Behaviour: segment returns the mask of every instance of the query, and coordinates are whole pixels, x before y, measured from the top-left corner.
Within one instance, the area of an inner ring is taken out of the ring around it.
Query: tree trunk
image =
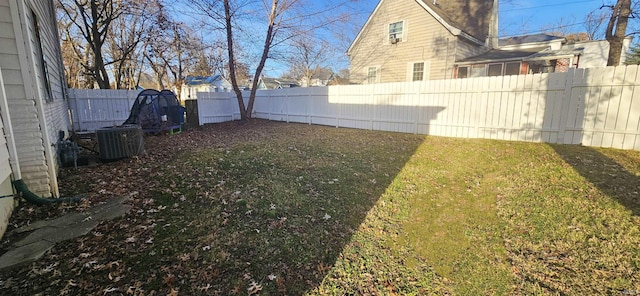
[[[275,22],[277,17],[278,5],[279,0],[272,0],[272,7],[269,16],[269,24],[265,40],[262,54],[261,59],[255,73],[254,78],[253,85],[250,94],[250,96],[246,111],[248,115],[249,119],[253,110],[254,103],[257,90],[258,79],[260,76],[266,62],[266,60],[274,38],[275,33],[274,32]]]
[[[608,57],[607,66],[616,66],[620,65],[620,61],[623,48],[624,40],[626,36],[626,32],[629,16],[631,12],[631,0],[618,0],[616,4],[612,9],[612,14],[609,20],[606,30],[606,39],[609,43],[610,47]]]
[[[90,7],[92,20],[91,27],[91,36],[90,40],[91,46],[93,50],[94,56],[94,73],[96,81],[100,89],[109,89],[110,87],[109,77],[105,66],[102,54],[103,38],[100,30],[99,25],[101,25],[98,20],[100,19],[98,3],[97,1],[90,1]]]
[[[246,108],[245,107],[243,98],[242,93],[238,86],[236,74],[236,62],[235,58],[233,42],[232,25],[232,17],[230,5],[229,0],[224,0],[225,20],[226,35],[228,47],[229,66],[230,76],[232,86],[237,98],[240,114],[242,120],[246,120],[250,118],[250,112],[248,116]]]

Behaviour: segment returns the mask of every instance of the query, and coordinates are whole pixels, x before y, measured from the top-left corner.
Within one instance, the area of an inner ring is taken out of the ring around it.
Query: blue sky
[[[602,12],[607,12],[607,8],[599,9],[604,4],[608,4],[614,2],[609,0],[572,0],[550,1],[533,1],[529,0],[519,1],[514,0],[510,1],[500,1],[500,14],[499,18],[500,22],[499,26],[501,35],[505,35],[510,36],[525,33],[538,33],[543,28],[560,24],[567,26],[566,29],[571,32],[579,32],[585,30],[584,26],[585,16],[593,11]]]

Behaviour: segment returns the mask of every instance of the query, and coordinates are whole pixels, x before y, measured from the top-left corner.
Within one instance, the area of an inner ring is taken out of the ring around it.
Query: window
[[[393,23],[389,24],[389,43],[394,44],[402,41],[403,31],[403,21]]]
[[[373,84],[377,82],[377,79],[378,71],[377,67],[370,67],[368,68],[367,83],[369,84]]]
[[[503,75],[519,75],[520,73],[520,62],[510,62],[505,64],[505,74]]]
[[[463,67],[459,67],[458,70],[457,74],[457,78],[467,78],[468,76],[469,67],[465,67],[467,66]]]
[[[413,81],[420,81],[424,80],[424,70],[425,63],[423,62],[413,63],[412,80]]]
[[[471,68],[471,73],[470,77],[481,77],[485,76],[485,66],[483,65],[473,65]]]
[[[498,64],[489,64],[488,67],[488,71],[487,76],[500,76],[502,75],[502,71],[503,65],[502,63]]]
[[[44,89],[45,95],[47,100],[52,100],[53,98],[51,93],[51,89],[47,62],[45,61],[43,48],[41,38],[40,32],[40,28],[38,22],[37,17],[34,11],[31,11],[32,25],[35,35],[32,41],[35,52],[34,53],[35,57],[36,65],[39,69],[38,75],[41,83]]]

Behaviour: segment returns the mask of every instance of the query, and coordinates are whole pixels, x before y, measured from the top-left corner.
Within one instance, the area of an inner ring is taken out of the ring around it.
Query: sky
[[[609,0],[571,0],[551,1],[513,0],[511,1],[500,1],[499,10],[499,29],[501,37],[508,36],[519,35],[523,33],[539,33],[544,28],[562,23],[569,32],[579,32],[585,30],[584,26],[585,16],[593,11],[601,12],[606,12],[607,8],[599,9],[604,5],[613,2]]]

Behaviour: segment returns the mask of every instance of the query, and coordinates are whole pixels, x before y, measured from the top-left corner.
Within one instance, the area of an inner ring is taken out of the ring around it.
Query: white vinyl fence
[[[73,122],[73,126],[76,131],[93,131],[99,128],[104,127],[121,125],[128,117],[132,106],[137,96],[140,91],[134,90],[98,90],[70,89],[69,92],[70,97],[69,102],[69,106]]]
[[[592,69],[571,69],[566,73],[492,77],[367,85],[321,87],[258,91],[256,99],[253,117],[281,121],[328,125],[332,126],[466,138],[479,138],[539,142],[574,144],[589,146],[640,150],[640,87],[638,65]],[[240,118],[234,93],[198,93],[198,111],[200,124],[228,121]]]

